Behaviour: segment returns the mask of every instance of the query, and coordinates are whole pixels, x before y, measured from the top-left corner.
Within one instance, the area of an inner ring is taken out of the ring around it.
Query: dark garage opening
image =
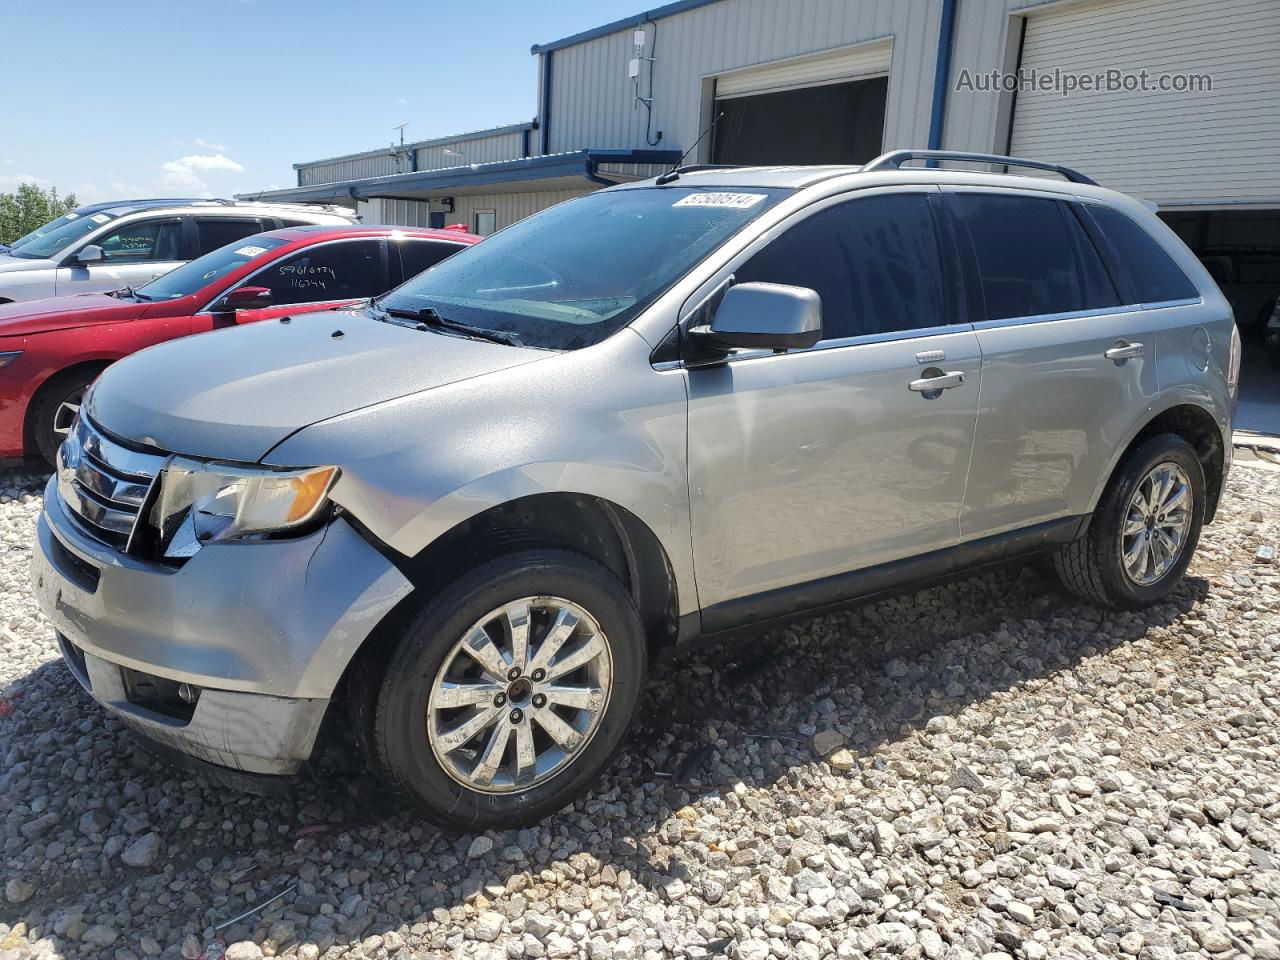
[[[713,160],[717,163],[750,164],[841,164],[866,162],[881,153],[887,92],[887,77],[876,78],[716,100],[716,113],[724,112],[716,127],[713,143]]]
[[[1268,344],[1268,325],[1280,298],[1280,210],[1213,210],[1192,212],[1172,211],[1159,213],[1203,263],[1232,306],[1243,348],[1239,405],[1235,419],[1236,428],[1280,436],[1280,343]],[[1270,327],[1271,334],[1280,336],[1280,316]]]

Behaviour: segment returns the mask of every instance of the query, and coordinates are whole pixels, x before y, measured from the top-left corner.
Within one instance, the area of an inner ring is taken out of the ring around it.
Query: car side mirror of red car
[[[242,309],[258,309],[270,306],[272,302],[272,294],[269,288],[257,286],[242,286],[228,292],[219,303],[219,307],[226,311]]]

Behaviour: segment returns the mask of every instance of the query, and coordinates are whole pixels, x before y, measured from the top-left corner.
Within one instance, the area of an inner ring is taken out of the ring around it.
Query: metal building
[[[459,224],[484,234],[559,201],[618,181],[652,175],[691,149],[689,163],[855,163],[899,147],[933,147],[1051,159],[1085,171],[1100,183],[1151,200],[1209,266],[1231,299],[1246,339],[1262,330],[1280,287],[1280,0],[680,0],[531,50],[539,62],[538,117],[528,123],[296,165],[299,186],[264,197],[353,203],[370,223]]]

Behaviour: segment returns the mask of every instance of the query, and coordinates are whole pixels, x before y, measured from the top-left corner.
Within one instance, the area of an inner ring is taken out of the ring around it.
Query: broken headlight
[[[152,527],[157,532],[164,557],[177,558],[192,556],[203,543],[262,539],[304,528],[314,521],[328,503],[328,494],[339,472],[335,466],[285,470],[210,463],[175,457],[165,465],[159,480],[159,490],[151,514]]]

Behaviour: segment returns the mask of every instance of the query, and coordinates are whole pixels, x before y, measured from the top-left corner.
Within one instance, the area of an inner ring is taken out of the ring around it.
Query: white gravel
[[[1238,466],[1217,524],[1207,530],[1189,579],[1173,601],[1141,614],[1108,614],[1074,602],[1030,570],[995,574],[793,627],[767,636],[700,648],[655,671],[632,746],[592,795],[533,830],[446,837],[385,800],[364,774],[313,776],[292,797],[267,800],[224,792],[174,772],[144,753],[90,702],[63,667],[27,589],[27,568],[40,478],[0,475],[0,832],[0,957],[199,957],[215,926],[287,889],[267,910],[225,928],[228,957],[693,958],[721,955],[749,960],[897,955],[911,958],[1280,957],[1280,568],[1269,560],[1280,537],[1280,472]]]

